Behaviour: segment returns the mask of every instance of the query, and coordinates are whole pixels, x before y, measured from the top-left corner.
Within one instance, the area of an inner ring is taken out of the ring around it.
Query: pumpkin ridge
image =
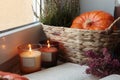
[[[88,29],[86,30],[104,30],[110,26],[114,20],[114,17],[110,14],[106,12],[99,10],[95,10],[97,11],[86,12],[80,15],[78,16],[80,17],[75,18],[73,21],[71,28]]]
[[[92,18],[94,20],[95,20],[99,17],[96,18],[96,16],[100,13],[99,9],[98,11],[92,11],[90,15],[89,16],[90,20]],[[93,17],[91,17],[92,15]],[[94,15],[95,16],[93,16],[93,15]]]

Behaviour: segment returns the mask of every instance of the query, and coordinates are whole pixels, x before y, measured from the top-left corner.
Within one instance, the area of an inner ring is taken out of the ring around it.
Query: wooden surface
[[[19,63],[19,58],[20,57],[16,56],[14,57],[8,61],[2,64],[0,64],[0,70],[2,71],[9,72],[16,73],[20,74]]]

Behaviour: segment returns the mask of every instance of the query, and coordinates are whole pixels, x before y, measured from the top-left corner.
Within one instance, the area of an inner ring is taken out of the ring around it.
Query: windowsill
[[[4,31],[0,32],[0,65],[4,64],[6,62],[11,59],[18,54],[17,46],[21,45],[22,44],[35,43],[36,45],[39,41],[44,39],[45,37],[45,35],[42,29],[42,27],[40,23],[38,22],[36,22],[36,23],[20,27],[17,28],[12,30]],[[9,63],[8,67],[10,65]]]
[[[6,36],[7,35],[12,34],[16,32],[20,31],[34,27],[38,25],[42,25],[38,22],[34,22],[29,24],[21,26],[20,26],[16,28],[5,30],[1,31],[1,33],[0,37]],[[42,30],[42,27],[41,28]]]

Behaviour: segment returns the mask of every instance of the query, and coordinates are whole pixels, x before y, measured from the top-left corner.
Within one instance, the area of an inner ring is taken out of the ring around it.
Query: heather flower
[[[88,74],[92,74],[99,77],[103,77],[111,74],[120,74],[120,63],[118,59],[113,58],[107,49],[108,48],[104,48],[102,49],[102,53],[99,57],[98,54],[99,53],[96,53],[90,50],[86,52],[85,51],[85,55],[89,58],[91,59],[88,60],[88,64],[89,68],[86,69],[86,73]]]

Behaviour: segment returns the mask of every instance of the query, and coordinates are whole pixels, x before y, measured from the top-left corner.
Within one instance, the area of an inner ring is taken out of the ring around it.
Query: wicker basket
[[[104,31],[99,31],[87,30],[79,29],[69,28],[53,26],[46,25],[42,25],[43,27],[43,29],[47,37],[48,37],[52,40],[58,41],[60,44],[60,49],[62,52],[60,55],[61,58],[67,61],[68,61],[76,63],[85,63],[85,62],[87,58],[83,55],[85,51],[90,50],[92,50],[99,53],[102,48],[105,47],[109,49],[113,48],[114,46],[120,42],[120,37],[119,39],[120,33],[120,31],[118,30],[113,31],[112,27],[120,18],[118,19],[117,19],[112,23],[114,24],[111,24],[109,28]]]

